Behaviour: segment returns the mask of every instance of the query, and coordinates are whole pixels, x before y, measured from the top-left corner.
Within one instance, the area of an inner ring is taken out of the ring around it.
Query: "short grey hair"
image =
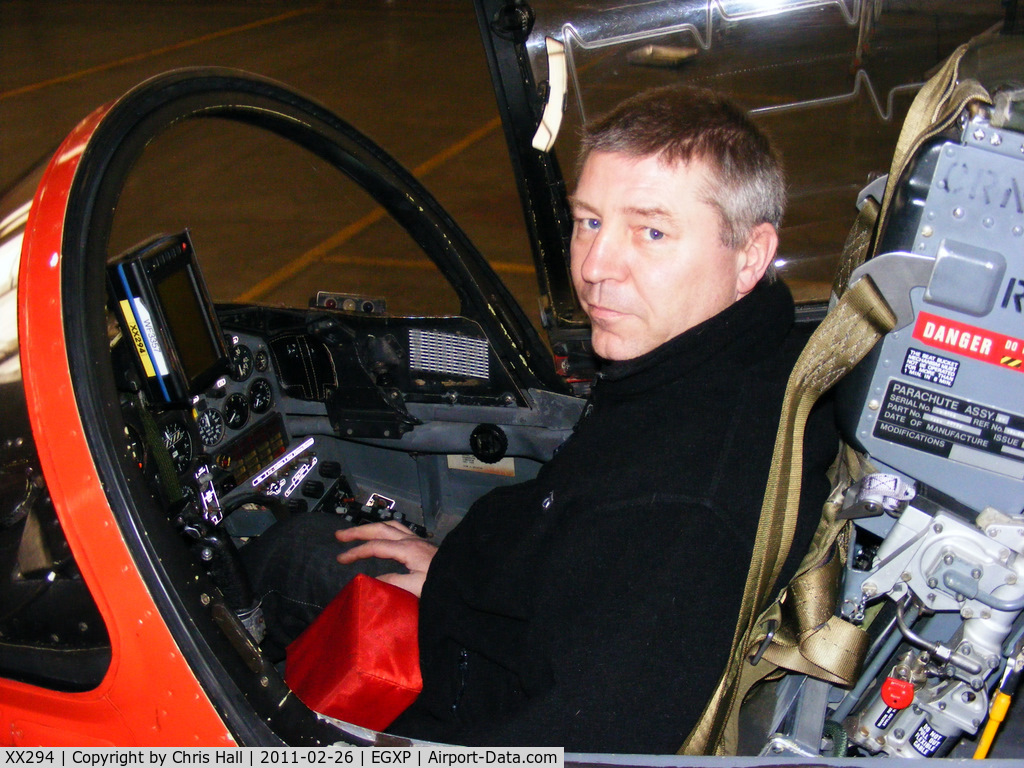
[[[768,138],[737,105],[713,91],[686,86],[668,86],[647,90],[625,100],[606,115],[583,127],[577,166],[577,176],[590,154],[595,151],[621,153],[637,157],[658,156],[669,166],[697,159],[705,163],[709,172],[703,200],[719,212],[723,246],[736,250],[745,245],[755,227],[766,222],[779,229],[786,205],[785,178],[781,162]]]

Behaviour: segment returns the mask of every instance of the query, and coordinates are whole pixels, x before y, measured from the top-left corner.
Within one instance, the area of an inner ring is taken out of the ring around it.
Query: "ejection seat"
[[[1015,38],[987,38],[962,46],[921,90],[907,117],[888,176],[866,190],[838,272],[831,309],[798,362],[789,386],[731,660],[711,702],[681,751],[691,754],[845,755],[849,752],[912,757],[944,756],[979,733],[978,753],[985,752],[1024,663],[1024,327],[1024,75],[1024,46]],[[817,396],[834,386],[845,446],[835,468],[835,487],[808,555],[780,598],[769,593],[790,546],[799,494],[802,434],[806,417]]]

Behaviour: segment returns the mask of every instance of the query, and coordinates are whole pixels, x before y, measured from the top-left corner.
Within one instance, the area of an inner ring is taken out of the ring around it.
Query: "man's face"
[[[706,185],[705,164],[698,160],[669,167],[656,156],[637,158],[619,153],[591,152],[585,163],[571,204],[575,221],[571,246],[571,271],[574,285],[592,325],[592,340],[595,353],[608,360],[627,360],[641,355],[723,310],[752,289],[764,270],[751,281],[752,274],[748,274],[746,249],[730,250],[721,243],[719,217],[715,209],[701,200],[701,189]]]

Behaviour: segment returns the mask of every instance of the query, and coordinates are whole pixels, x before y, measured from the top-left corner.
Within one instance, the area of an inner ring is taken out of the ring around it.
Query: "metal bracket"
[[[914,321],[914,315],[910,296],[911,288],[928,285],[935,262],[935,257],[907,252],[891,252],[874,257],[857,268],[851,275],[849,282],[850,287],[865,275],[870,276],[884,299],[889,305],[896,317],[896,324],[893,330],[899,330]]]

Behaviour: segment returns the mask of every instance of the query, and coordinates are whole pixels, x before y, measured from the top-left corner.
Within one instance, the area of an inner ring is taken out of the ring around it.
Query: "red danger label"
[[[922,311],[918,316],[913,335],[915,339],[931,347],[1014,370],[1021,370],[1024,362],[1024,340],[1011,337],[927,313]]]

